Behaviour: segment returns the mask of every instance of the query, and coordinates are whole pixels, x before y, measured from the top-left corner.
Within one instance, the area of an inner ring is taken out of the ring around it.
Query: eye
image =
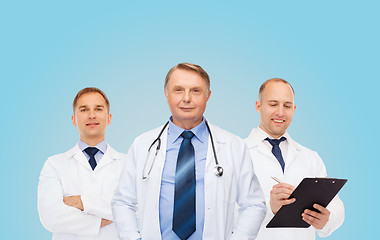
[[[289,109],[293,106],[289,105],[285,105],[286,106],[284,107]]]
[[[97,108],[96,111],[102,111],[104,109],[100,108]]]
[[[83,109],[85,108],[81,109],[80,108],[80,112],[84,112],[88,110],[87,109]]]

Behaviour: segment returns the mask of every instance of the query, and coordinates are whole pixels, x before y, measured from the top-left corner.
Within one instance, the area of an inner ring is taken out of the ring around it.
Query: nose
[[[183,101],[186,102],[190,102],[191,98],[190,91],[184,91]]]
[[[277,109],[276,114],[281,117],[284,116],[285,111],[284,106],[279,106]]]
[[[91,119],[95,118],[95,110],[90,110],[89,113],[89,118]]]

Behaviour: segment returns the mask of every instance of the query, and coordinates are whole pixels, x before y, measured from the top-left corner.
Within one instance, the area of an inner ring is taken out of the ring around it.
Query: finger
[[[297,200],[294,198],[289,199],[285,200],[283,205],[288,205],[293,203]]]
[[[295,187],[289,184],[285,183],[281,183],[274,185],[273,188],[284,188],[288,189],[292,191],[294,191]]]
[[[314,217],[304,213],[302,215],[303,222],[304,221],[312,226],[317,229],[322,229],[325,225],[326,223],[327,222],[320,219]]]
[[[321,214],[317,212],[307,209],[306,210],[305,208],[304,213],[312,217],[320,219],[321,218]]]
[[[321,214],[326,215],[330,215],[330,211],[322,206],[318,204],[314,204],[313,207],[321,212]]]
[[[293,191],[286,188],[276,188],[272,189],[270,193],[273,194],[280,194],[284,193],[290,195],[291,195]]]
[[[280,200],[276,201],[277,204],[282,206],[283,205],[288,205],[294,202],[295,202],[295,198],[291,198],[293,199]]]
[[[273,194],[271,197],[272,199],[277,200],[287,200],[289,198],[290,194],[280,193],[276,194]]]
[[[303,220],[308,223],[311,224],[311,223],[313,219],[312,217],[305,213],[302,213],[301,215]]]
[[[293,191],[285,188],[280,188],[273,190],[274,195],[275,194],[284,193],[289,195],[292,194]]]
[[[313,217],[307,214],[303,213],[302,216],[303,221],[304,221],[309,224],[315,226],[313,225],[317,225],[315,223],[316,219]]]
[[[73,196],[68,196],[64,197],[65,200],[69,200],[73,199]]]

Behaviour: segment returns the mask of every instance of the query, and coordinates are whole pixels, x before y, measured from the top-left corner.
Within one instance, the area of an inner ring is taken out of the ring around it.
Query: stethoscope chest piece
[[[219,177],[221,177],[222,176],[224,171],[222,167],[218,165],[215,167],[215,175]]]

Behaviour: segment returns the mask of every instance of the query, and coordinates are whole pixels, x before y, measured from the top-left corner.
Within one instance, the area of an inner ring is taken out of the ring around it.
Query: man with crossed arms
[[[53,240],[118,240],[111,209],[111,199],[116,189],[123,164],[125,155],[117,152],[105,142],[106,127],[110,124],[112,116],[109,112],[109,102],[104,92],[96,88],[85,88],[78,92],[73,102],[74,113],[71,118],[74,126],[78,128],[80,139],[74,147],[68,151],[48,158],[41,172],[38,189],[38,209],[41,222],[45,228],[53,233]]]

